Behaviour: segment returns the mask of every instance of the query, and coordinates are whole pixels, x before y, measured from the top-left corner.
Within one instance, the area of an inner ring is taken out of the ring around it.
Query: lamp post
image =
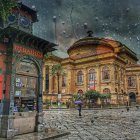
[[[55,33],[55,42],[57,45],[57,40],[56,27],[56,16],[53,16],[54,27]]]

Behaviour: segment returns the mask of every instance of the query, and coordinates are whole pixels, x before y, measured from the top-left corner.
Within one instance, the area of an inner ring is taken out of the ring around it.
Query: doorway
[[[132,93],[129,93],[129,102],[132,103],[136,102],[136,96],[134,92],[130,92]]]
[[[14,104],[15,110],[13,111],[18,112],[24,112],[36,110],[37,104],[36,105],[37,97],[37,77],[38,79],[37,69],[33,61],[25,59],[21,61],[20,62],[17,67],[16,70],[15,88],[15,102]]]

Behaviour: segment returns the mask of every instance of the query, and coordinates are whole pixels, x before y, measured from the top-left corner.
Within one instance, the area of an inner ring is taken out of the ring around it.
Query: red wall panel
[[[4,79],[4,75],[0,75],[0,101],[3,97],[3,89]]]

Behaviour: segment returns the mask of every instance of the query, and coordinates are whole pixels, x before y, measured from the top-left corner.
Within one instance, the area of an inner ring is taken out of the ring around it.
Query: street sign
[[[58,99],[61,99],[61,94],[58,94]]]

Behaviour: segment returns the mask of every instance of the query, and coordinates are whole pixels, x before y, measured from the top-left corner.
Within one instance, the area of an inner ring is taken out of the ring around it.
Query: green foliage
[[[86,99],[92,99],[97,100],[98,98],[103,99],[111,98],[111,94],[110,93],[104,94],[102,94],[95,90],[89,90],[85,92],[85,95],[84,95]]]
[[[111,98],[111,94],[109,93],[105,94],[100,94],[100,99],[104,99]]]
[[[85,98],[89,99],[93,99],[97,100],[100,96],[100,93],[98,91],[94,90],[89,90],[85,92]]]
[[[6,21],[7,17],[12,13],[12,10],[13,8],[19,6],[17,4],[17,0],[0,0],[0,16],[2,19],[2,20]]]
[[[64,73],[63,68],[61,64],[55,64],[54,66],[53,64],[52,71],[52,75],[60,75]]]

